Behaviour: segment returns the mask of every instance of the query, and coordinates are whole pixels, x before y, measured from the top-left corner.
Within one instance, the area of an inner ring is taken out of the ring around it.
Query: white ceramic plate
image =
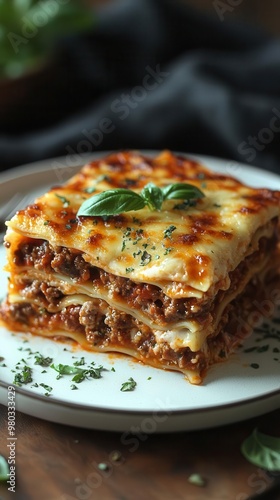
[[[249,418],[275,409],[280,406],[280,310],[275,310],[274,317],[260,326],[237,353],[224,363],[211,367],[202,386],[193,386],[186,382],[181,374],[160,370],[145,366],[126,357],[85,352],[75,345],[53,342],[47,339],[21,334],[12,334],[0,327],[1,345],[0,357],[4,358],[0,363],[0,402],[7,406],[9,392],[8,387],[12,385],[17,371],[16,366],[23,367],[25,363],[31,367],[33,382],[15,388],[16,409],[28,414],[52,421],[82,427],[123,432],[123,444],[129,445],[130,434],[190,430],[217,426]],[[33,198],[44,192],[52,185],[60,184],[75,172],[77,165],[73,169],[67,158],[46,161],[14,169],[0,174],[0,197],[2,206],[16,193]],[[280,176],[233,162],[203,157],[201,161],[212,169],[239,177],[242,181],[258,187],[264,186],[280,190]],[[71,376],[64,376],[57,381],[57,372],[49,367],[45,368],[35,364],[35,352],[39,352],[45,357],[53,358],[53,363],[72,365],[84,355],[86,365],[93,362],[105,368],[100,379],[90,379],[76,385],[78,389],[71,389]],[[2,270],[5,260],[5,249],[0,245],[0,268],[1,298],[5,295],[7,276]],[[132,392],[122,392],[120,388],[131,376],[138,384]],[[52,387],[51,391],[46,390],[41,384]]]

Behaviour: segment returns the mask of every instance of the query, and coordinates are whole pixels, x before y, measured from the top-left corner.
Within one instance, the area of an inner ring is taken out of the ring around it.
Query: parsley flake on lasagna
[[[5,238],[8,260],[6,269],[10,274],[7,297],[1,306],[0,315],[4,324],[12,331],[24,331],[56,339],[67,338],[73,339],[83,347],[95,351],[124,353],[154,367],[181,371],[191,383],[200,384],[209,366],[228,357],[248,334],[248,329],[243,326],[252,306],[252,297],[264,290],[274,272],[277,259],[277,229],[280,200],[280,193],[267,189],[254,189],[229,176],[215,173],[194,161],[165,151],[152,158],[130,151],[115,153],[86,165],[64,185],[56,187],[16,214],[7,224],[8,228]],[[151,210],[149,205],[114,215],[80,215],[82,204],[91,197],[113,189],[129,190],[139,194],[149,183],[162,189],[174,183],[187,183],[201,190],[204,196],[189,200],[165,199],[160,209]]]

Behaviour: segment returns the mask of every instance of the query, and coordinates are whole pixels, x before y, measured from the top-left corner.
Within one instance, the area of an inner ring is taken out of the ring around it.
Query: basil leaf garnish
[[[152,210],[157,209],[155,210],[160,210],[163,202],[164,200],[163,193],[162,189],[152,183],[148,183],[143,189],[141,193],[141,195],[144,199],[149,208]]]
[[[195,198],[200,198],[205,197],[203,193],[200,189],[193,185],[181,183],[174,183],[176,184],[171,184],[163,188],[162,188],[164,199],[180,199],[185,200]]]
[[[148,183],[139,194],[131,190],[122,188],[104,191],[89,198],[80,206],[77,216],[100,216],[117,215],[126,212],[139,210],[147,206],[152,210],[160,210],[164,201],[168,199],[177,199],[188,200],[201,198],[205,196],[201,190],[195,186],[190,184],[178,183],[171,184],[162,188],[157,186],[152,183]]]
[[[0,456],[0,481],[6,481],[9,479],[9,475],[10,471],[8,464],[5,458],[1,455]]]
[[[262,433],[257,430],[259,429],[254,429],[253,433],[242,443],[241,450],[246,459],[250,462],[257,466],[270,471],[280,471],[280,438],[267,435]]]
[[[85,201],[81,206],[77,214],[79,216],[98,216],[115,215],[133,210],[139,210],[145,207],[145,200],[138,194],[133,191],[125,189],[115,189],[111,190],[108,190],[95,195]]]

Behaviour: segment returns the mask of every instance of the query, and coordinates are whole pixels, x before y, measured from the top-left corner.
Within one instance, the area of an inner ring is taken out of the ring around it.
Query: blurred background
[[[214,10],[224,10],[224,16],[230,14],[233,19],[239,20],[253,25],[257,25],[268,33],[276,36],[280,34],[279,16],[280,12],[279,0],[269,0],[265,1],[257,0],[243,0],[216,2],[209,0],[183,0],[185,4],[189,4],[201,10],[204,10],[210,12]]]
[[[262,167],[280,173],[280,28],[279,23],[280,5],[276,0],[85,0],[0,0],[0,171],[29,162],[59,156],[71,157],[81,163],[83,154],[112,149],[169,149],[186,152],[211,155]]]

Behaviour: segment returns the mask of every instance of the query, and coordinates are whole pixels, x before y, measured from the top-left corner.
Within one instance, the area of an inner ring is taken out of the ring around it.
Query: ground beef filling
[[[71,305],[56,313],[51,314],[45,309],[33,304],[23,302],[14,304],[4,303],[2,307],[1,314],[5,322],[11,325],[13,329],[32,331],[39,334],[46,330],[53,332],[55,337],[58,330],[64,330],[67,337],[67,332],[78,332],[84,335],[86,344],[82,345],[93,349],[105,347],[109,349],[119,348],[119,350],[131,349],[135,356],[149,363],[163,365],[167,367],[193,371],[203,373],[209,365],[227,358],[230,354],[252,330],[253,325],[245,323],[251,308],[251,297],[256,296],[260,302],[263,297],[263,288],[254,278],[247,286],[243,294],[238,297],[226,307],[217,329],[216,335],[207,337],[203,350],[193,352],[188,348],[172,349],[167,342],[157,342],[153,330],[130,315],[112,308],[104,300],[96,299],[87,301],[82,305]]]
[[[101,287],[116,300],[121,300],[132,309],[141,310],[151,319],[158,324],[166,325],[187,319],[194,319],[202,325],[211,320],[211,313],[223,299],[227,291],[220,290],[212,300],[205,293],[203,299],[189,298],[173,299],[164,294],[162,290],[157,286],[145,283],[136,283],[127,278],[116,276],[94,266],[85,261],[81,252],[63,247],[59,247],[54,250],[46,240],[28,240],[22,243],[14,255],[14,263],[18,266],[29,266],[48,273],[56,272],[72,278],[76,283],[86,283],[90,282]],[[229,274],[231,283],[230,290],[235,290],[240,285],[240,281],[246,276],[250,267],[264,258],[264,254],[269,252],[273,248],[275,239],[260,238],[259,249],[244,259],[234,271]],[[63,293],[57,288],[35,281],[22,283],[22,294],[27,298],[34,298],[39,296],[50,304],[55,303],[62,298]]]
[[[6,302],[3,306],[1,312],[4,321],[14,329],[30,331],[36,333],[43,334],[44,330],[53,331],[55,337],[58,330],[62,330],[66,332],[78,332],[84,334],[88,347],[94,349],[104,347],[108,348],[131,349],[141,359],[150,360],[151,364],[158,363],[168,366],[199,371],[206,369],[205,353],[199,352],[193,353],[188,347],[175,351],[166,343],[157,344],[152,330],[146,325],[126,313],[113,309],[103,301],[95,299],[86,302],[82,305],[71,305],[56,313],[51,314],[45,309],[30,303],[20,303],[10,304]]]

